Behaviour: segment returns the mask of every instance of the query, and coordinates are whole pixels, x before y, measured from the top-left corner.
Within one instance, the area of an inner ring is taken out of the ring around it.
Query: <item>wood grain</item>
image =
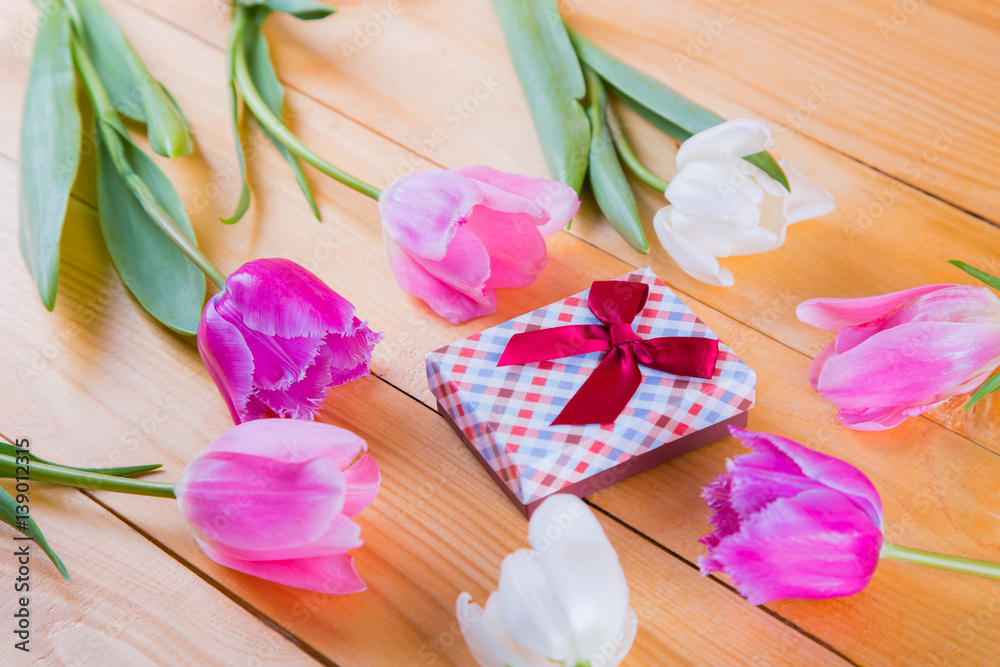
[[[207,581],[324,659],[346,665],[470,664],[455,627],[453,603],[463,589],[481,602],[495,586],[501,557],[525,544],[525,523],[430,408],[422,362],[424,352],[649,262],[762,378],[751,427],[775,431],[848,460],[868,472],[884,497],[890,539],[905,545],[1000,561],[1000,462],[994,403],[960,416],[954,404],[883,434],[850,432],[836,425],[834,409],[806,386],[805,368],[829,336],[799,324],[792,314],[799,299],[822,295],[859,296],[933,281],[961,280],[941,259],[954,255],[990,267],[1000,232],[981,220],[855,161],[850,144],[824,141],[803,128],[780,134],[779,152],[836,194],[840,208],[829,217],[794,227],[784,249],[764,256],[728,260],[738,278],[734,290],[708,288],[687,279],[659,252],[646,258],[626,249],[588,201],[572,229],[549,239],[550,263],[538,283],[524,290],[503,290],[497,314],[454,328],[397,289],[385,265],[376,210],[370,201],[308,170],[325,222],[313,221],[284,163],[253,128],[248,135],[254,204],[244,222],[229,228],[215,219],[230,209],[238,193],[223,81],[224,9],[165,0],[143,0],[141,7],[116,0],[108,5],[151,69],[170,87],[193,122],[198,154],[162,164],[183,195],[203,248],[227,271],[258,255],[299,260],[343,293],[386,339],[376,350],[373,377],[333,391],[321,419],[353,429],[367,439],[386,479],[382,495],[361,517],[366,544],[356,555],[369,592],[341,598],[311,595],[220,568],[201,554],[177,512],[165,501],[101,495],[97,498],[138,528],[139,549],[161,544],[199,586]],[[692,565],[702,551],[695,539],[708,530],[700,490],[741,447],[728,438],[593,496],[604,526],[622,558],[640,620],[640,635],[627,664],[984,664],[1000,649],[1000,586],[887,561],[863,594],[842,600],[781,602],[756,610],[715,578],[701,578]],[[306,25],[277,18],[267,26],[281,74],[291,85],[289,109],[293,129],[332,161],[381,187],[409,169],[479,163],[539,175],[545,168],[489,5],[428,0],[404,5],[357,54],[343,50],[389,4],[355,2],[331,20]],[[70,462],[112,463],[162,461],[171,480],[205,443],[226,429],[228,418],[190,340],[168,333],[142,313],[114,276],[94,223],[92,165],[84,164],[68,223],[56,313],[45,313],[11,243],[0,245],[8,270],[0,281],[0,295],[14,307],[1,325],[0,359],[14,380],[0,386],[5,428],[36,438],[45,454]],[[638,35],[624,56],[727,116],[770,114],[745,88],[724,77],[676,81],[656,69],[652,53],[675,41]],[[22,57],[0,56],[0,78],[19,94],[0,97],[3,127],[17,127],[26,69]],[[675,146],[633,120],[628,125],[642,154],[668,175]],[[0,139],[0,199],[13,203],[17,141],[6,131]],[[34,15],[29,4],[19,0],[0,6],[0,29],[17,29]],[[895,197],[871,225],[857,227],[857,210],[865,210],[887,190]],[[613,47],[639,9],[629,3],[602,36]],[[590,32],[598,3],[567,14]],[[0,208],[0,232],[13,239],[15,210]],[[642,192],[639,205],[647,221],[659,203],[656,194]],[[457,105],[469,115],[452,128],[446,114]],[[436,127],[449,128],[444,142],[433,140]],[[955,179],[958,166],[941,165]]]

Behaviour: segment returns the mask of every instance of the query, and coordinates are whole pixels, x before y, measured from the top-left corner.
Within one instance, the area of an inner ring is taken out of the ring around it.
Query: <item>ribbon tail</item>
[[[496,366],[518,365],[543,361],[610,349],[610,335],[603,325],[569,325],[555,328],[535,330],[516,334],[510,338]]]
[[[632,349],[630,345],[618,345],[605,357],[552,423],[553,426],[560,425],[604,424],[614,422],[627,405],[629,401],[642,382],[642,375]]]

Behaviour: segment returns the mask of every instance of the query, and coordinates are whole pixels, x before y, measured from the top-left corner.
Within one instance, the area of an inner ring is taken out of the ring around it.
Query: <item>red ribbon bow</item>
[[[560,358],[598,351],[609,352],[552,423],[558,425],[600,424],[614,422],[643,381],[639,364],[667,373],[708,379],[712,377],[718,354],[718,340],[698,337],[662,337],[643,340],[633,330],[631,323],[642,310],[648,298],[649,289],[647,284],[625,281],[595,281],[591,287],[588,303],[590,310],[604,325],[573,325],[518,333],[512,336],[498,362],[498,366],[516,365]]]

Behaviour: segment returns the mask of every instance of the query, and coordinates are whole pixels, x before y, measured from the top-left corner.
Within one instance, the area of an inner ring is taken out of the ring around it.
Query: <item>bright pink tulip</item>
[[[344,552],[361,546],[360,527],[350,520],[374,499],[380,487],[380,472],[373,458],[365,454],[366,442],[349,431],[328,424],[291,420],[258,420],[233,427],[208,446],[188,465],[174,489],[179,508],[196,532],[196,541],[210,558],[220,564],[257,577],[308,590],[336,594],[359,592],[367,588],[353,567],[353,558]]]
[[[727,573],[741,594],[755,605],[785,598],[825,598],[851,595],[865,588],[876,568],[883,542],[883,512],[880,497],[869,479],[853,466],[784,438],[729,427],[753,452],[727,461],[727,471],[704,489],[703,495],[712,511],[713,532],[700,540],[709,550],[699,563],[703,575],[716,571]]]
[[[523,287],[532,283],[548,261],[544,237],[560,230],[572,219],[581,204],[574,190],[558,182],[501,172],[482,166],[473,166],[452,170],[421,171],[398,179],[381,193],[379,204],[389,264],[401,289],[424,300],[435,312],[454,324],[496,311],[496,288]]]
[[[845,426],[859,430],[884,430],[929,410],[953,397],[973,390],[984,382],[1000,364],[1000,301],[988,288],[948,284],[924,286],[873,297],[850,299],[812,299],[799,305],[796,312],[801,321],[837,333],[836,339],[817,356],[810,367],[810,383],[821,395],[840,406],[839,419]]]
[[[260,259],[246,263],[227,278],[225,290],[211,298],[206,305],[198,330],[197,342],[202,359],[226,402],[235,423],[266,417],[288,417],[311,420],[331,387],[368,375],[373,346],[382,338],[354,315],[354,306],[306,269],[287,259]]]

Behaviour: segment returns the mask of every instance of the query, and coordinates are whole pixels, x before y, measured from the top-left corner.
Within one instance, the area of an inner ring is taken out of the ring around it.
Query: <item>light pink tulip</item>
[[[198,330],[197,343],[202,359],[226,402],[235,423],[266,417],[286,417],[311,420],[331,388],[368,374],[373,346],[382,338],[354,315],[354,306],[306,269],[287,259],[260,259],[246,263],[227,278],[225,290],[211,298],[206,305]]]
[[[548,257],[543,237],[564,228],[581,205],[575,191],[559,182],[501,172],[482,166],[473,166],[452,170],[421,171],[398,179],[381,193],[379,204],[389,264],[401,289],[425,301],[435,312],[454,324],[495,312],[497,301],[495,289],[529,286],[545,266]]]
[[[365,454],[366,442],[351,432],[328,424],[291,420],[258,420],[235,426],[211,443],[188,465],[174,489],[179,509],[194,529],[198,543],[208,556],[221,565],[261,578],[304,589],[333,594],[359,592],[367,588],[353,567],[353,558],[344,552],[361,546],[360,527],[351,520],[375,498],[380,488],[380,472],[373,458]]]
[[[754,606],[783,598],[826,598],[850,595],[865,589],[876,568],[883,542],[883,509],[877,490],[863,473],[847,463],[778,436],[729,428],[753,452],[727,461],[727,471],[704,489],[703,495],[712,511],[710,519],[716,530],[700,540],[709,551],[699,562],[702,573],[723,572],[729,576],[741,594]]]
[[[898,425],[906,419],[930,410],[955,396],[972,391],[984,382],[1000,364],[1000,301],[988,288],[949,284],[924,286],[873,297],[850,299],[812,299],[799,305],[796,312],[800,320],[826,330],[837,332],[836,338],[812,362],[809,379],[812,385],[824,397],[840,406],[839,419],[844,425],[857,430],[882,430]]]

